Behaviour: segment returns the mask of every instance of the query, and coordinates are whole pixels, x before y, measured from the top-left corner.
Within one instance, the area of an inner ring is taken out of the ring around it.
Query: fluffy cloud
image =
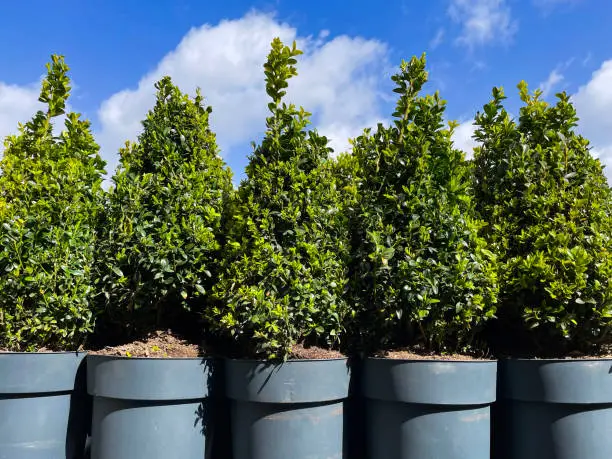
[[[513,19],[511,10],[504,0],[452,0],[447,11],[451,19],[460,25],[462,30],[457,40],[458,44],[464,45],[471,49],[478,46],[509,42],[518,30],[518,22]]]
[[[473,137],[476,127],[473,123],[473,120],[469,120],[461,123],[455,129],[453,133],[452,139],[455,147],[465,152],[467,158],[473,158],[473,148],[479,144],[473,139]]]
[[[592,142],[594,154],[599,157],[606,166],[605,173],[612,184],[612,118],[610,114],[612,110],[612,59],[602,63],[600,68],[593,73],[588,83],[580,87],[572,98],[580,119],[578,128],[581,133]]]
[[[206,100],[213,108],[211,121],[224,155],[245,154],[234,150],[259,136],[264,131],[267,112],[267,100],[262,66],[268,53],[271,40],[278,35],[286,44],[296,39],[304,54],[300,56],[298,70],[299,76],[291,81],[287,99],[313,112],[315,127],[333,140],[333,146],[340,150],[348,148],[348,138],[360,133],[364,126],[373,125],[380,119],[379,110],[380,98],[378,90],[386,66],[387,48],[382,42],[354,37],[340,36],[330,40],[325,30],[315,37],[300,37],[295,29],[269,15],[252,13],[240,19],[223,21],[216,25],[205,25],[193,29],[185,36],[177,47],[163,58],[152,72],[142,77],[136,88],[124,90],[113,95],[101,105],[98,115],[101,127],[98,137],[105,159],[109,162],[108,171],[112,173],[117,163],[117,150],[126,140],[135,138],[141,128],[140,122],[154,101],[154,82],[164,75],[169,75],[185,91],[192,93],[199,86]]]
[[[3,139],[8,135],[17,133],[19,123],[25,122],[43,105],[38,102],[39,90],[37,85],[27,86],[8,85],[0,82],[0,140],[0,156],[3,149]]]

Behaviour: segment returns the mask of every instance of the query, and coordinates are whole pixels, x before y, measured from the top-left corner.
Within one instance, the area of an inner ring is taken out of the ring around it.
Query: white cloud
[[[457,43],[464,45],[471,49],[475,47],[498,43],[506,43],[511,41],[518,28],[518,23],[512,16],[511,10],[504,0],[452,0],[447,11],[452,20],[461,26],[461,33],[457,39]]]
[[[287,99],[313,113],[315,122],[321,133],[331,137],[336,148],[348,149],[348,137],[359,134],[364,127],[375,124],[380,118],[378,89],[386,65],[387,46],[379,41],[344,36],[328,39],[328,31],[323,31],[316,37],[299,37],[295,29],[269,15],[251,13],[240,19],[223,21],[216,25],[205,25],[191,30],[182,40],[178,46],[161,60],[153,71],[142,78],[135,89],[127,89],[113,95],[102,104],[98,112],[101,128],[97,137],[102,147],[103,155],[109,163],[107,170],[112,174],[117,163],[117,150],[127,140],[134,140],[141,127],[140,122],[154,102],[154,82],[164,75],[170,75],[181,90],[192,93],[199,85],[206,100],[214,109],[210,120],[224,154],[243,154],[231,150],[257,138],[264,131],[267,109],[263,65],[272,39],[277,35],[287,44],[296,39],[304,54],[299,57],[298,70],[299,76],[291,80]]]
[[[612,118],[610,114],[612,110],[612,59],[603,62],[599,69],[592,73],[591,78],[585,85],[581,86],[572,98],[580,119],[578,129],[593,144],[593,152],[606,165],[605,172],[611,184],[612,182]]]
[[[45,75],[41,75],[37,82],[27,85],[11,85],[0,82],[0,159],[4,150],[4,141],[8,135],[18,134],[19,128],[19,123],[24,124],[32,119],[32,118],[38,110],[46,111],[46,106],[38,100],[40,93],[40,89],[41,83]],[[66,115],[61,115],[51,120],[52,127],[55,133],[60,132],[64,127]],[[66,104],[66,112],[74,110],[69,101]],[[74,82],[70,82],[73,92],[75,87]]]
[[[460,123],[453,132],[452,138],[455,148],[459,149],[465,152],[468,159],[473,158],[473,148],[479,144],[472,137],[475,131],[476,127],[474,124],[473,120],[468,120]]]
[[[18,123],[23,123],[29,120],[35,112],[41,108],[42,104],[38,102],[39,90],[36,85],[28,86],[9,85],[0,82],[0,156],[3,149],[4,141],[7,135],[16,134],[18,131]]]
[[[542,96],[546,97],[551,94],[551,91],[560,83],[564,80],[564,75],[560,73],[557,69],[556,69],[551,72],[546,80],[540,84],[539,89],[542,90]]]

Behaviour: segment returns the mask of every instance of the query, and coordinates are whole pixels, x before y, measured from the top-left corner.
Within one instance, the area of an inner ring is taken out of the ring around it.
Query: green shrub
[[[246,171],[247,177],[240,186],[232,218],[228,229],[231,241],[228,245],[224,273],[214,292],[218,302],[209,320],[223,336],[232,337],[242,355],[278,359],[290,357],[293,344],[300,342],[322,346],[337,346],[343,331],[343,321],[348,309],[344,296],[347,280],[345,260],[348,255],[346,215],[343,211],[342,192],[336,185],[335,166],[329,160],[330,149],[326,138],[307,129],[309,113],[283,102],[288,79],[296,75],[296,56],[302,53],[294,47],[285,47],[279,39],[275,39],[265,67],[267,93],[272,100],[268,105],[271,114],[267,119],[267,132],[261,144],[255,147]]]
[[[573,350],[589,350],[608,339],[612,323],[612,255],[610,248],[612,243],[611,194],[599,161],[590,155],[588,141],[574,132],[577,121],[575,110],[565,92],[558,95],[554,106],[542,101],[540,90],[531,95],[523,81],[519,86],[520,96],[523,103],[518,120],[513,120],[503,106],[504,95],[502,89],[494,87],[493,98],[476,117],[477,130],[474,137],[483,145],[476,149],[474,163],[475,187],[479,211],[489,222],[488,237],[500,255],[503,306],[499,314],[506,322],[501,328],[520,321],[531,339],[531,352],[561,353]]]
[[[106,301],[106,325],[126,324],[130,329],[123,332],[140,331],[164,326],[187,309],[201,306],[208,292],[217,279],[220,252],[223,241],[221,226],[224,207],[232,190],[231,173],[218,153],[215,135],[209,127],[210,107],[204,105],[199,90],[193,100],[179,90],[167,76],[156,83],[157,97],[155,106],[147,115],[137,143],[128,143],[121,151],[120,165],[113,179],[115,185],[110,191],[102,251],[101,276],[101,290]]]
[[[102,192],[101,186],[104,163],[98,155],[99,148],[91,134],[89,121],[81,120],[79,113],[66,113],[63,132],[54,135],[52,122],[65,114],[65,108],[70,92],[69,70],[62,56],[54,56],[47,66],[48,74],[43,81],[39,100],[46,105],[46,111],[38,111],[32,119],[19,127],[19,134],[6,138],[4,155],[0,164],[0,346],[13,350],[33,350],[44,348],[59,350],[79,348],[93,328],[94,272],[95,222],[101,210]]]
[[[470,180],[462,153],[453,147],[451,139],[452,128],[444,128],[445,102],[437,95],[418,96],[428,77],[424,56],[402,63],[399,73],[392,77],[399,95],[392,125],[386,128],[380,123],[375,133],[368,129],[354,141],[359,204],[353,216],[354,272],[353,292],[358,309],[354,332],[360,336],[361,344],[371,351],[417,344],[431,351],[465,351],[472,345],[474,335],[496,312],[497,282],[494,257],[478,233],[484,224],[475,217],[469,186]]]

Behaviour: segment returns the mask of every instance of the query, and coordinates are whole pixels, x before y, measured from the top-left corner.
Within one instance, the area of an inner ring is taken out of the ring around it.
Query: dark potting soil
[[[124,344],[113,346],[108,346],[100,349],[89,351],[90,354],[115,356],[140,357],[161,358],[195,358],[207,355],[203,345],[194,344],[176,335],[170,330],[163,331],[159,330],[147,334],[141,338]]]

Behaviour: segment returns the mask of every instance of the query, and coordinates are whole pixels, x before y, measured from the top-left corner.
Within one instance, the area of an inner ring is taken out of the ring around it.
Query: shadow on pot
[[[345,403],[344,422],[344,445],[345,457],[349,459],[362,459],[367,458],[365,448],[366,448],[365,399],[362,395],[362,379],[363,363],[362,359],[355,357],[350,357],[347,363],[351,372],[351,376],[349,384],[349,397]]]
[[[87,387],[86,358],[81,361],[76,374],[74,389],[71,395],[69,416],[67,429],[65,454],[67,459],[74,459],[89,458],[89,452],[87,448],[87,440],[91,433],[91,425],[93,397],[87,394]]]
[[[232,457],[231,438],[231,423],[229,414],[230,410],[229,400],[224,395],[224,389],[225,381],[223,367],[223,359],[202,359],[203,372],[209,372],[208,385],[208,397],[200,403],[195,413],[194,427],[199,425],[203,440],[206,439],[206,446],[205,459],[224,459]]]

